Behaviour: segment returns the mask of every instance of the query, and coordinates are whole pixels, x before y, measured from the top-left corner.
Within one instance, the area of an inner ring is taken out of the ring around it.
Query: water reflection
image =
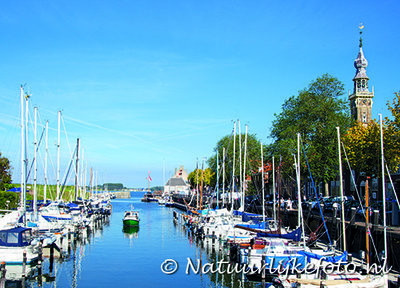
[[[24,278],[14,272],[14,282],[8,281],[7,287],[132,287],[132,279],[135,279],[135,287],[214,287],[246,288],[261,287],[260,283],[249,282],[239,273],[228,273],[230,263],[226,247],[217,240],[207,239],[202,240],[189,233],[188,229],[179,223],[173,223],[172,208],[161,207],[155,203],[141,203],[139,197],[128,200],[113,200],[113,215],[107,221],[94,225],[91,229],[83,230],[70,239],[64,239],[59,251],[43,251],[44,260],[39,269],[37,265],[29,268],[31,275]],[[122,222],[124,211],[130,208],[132,201],[143,217],[140,227],[123,227]],[[187,258],[192,260],[194,265],[202,267],[206,265],[217,268],[219,264],[221,273],[212,273],[212,271],[204,271],[185,273]],[[174,259],[180,264],[180,268],[175,274],[167,275],[161,271],[160,264],[167,259]],[[7,277],[11,275],[7,270]]]

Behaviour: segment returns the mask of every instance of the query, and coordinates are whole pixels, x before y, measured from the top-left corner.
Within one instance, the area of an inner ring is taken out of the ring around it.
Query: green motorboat
[[[126,211],[123,219],[123,223],[124,227],[127,226],[139,226],[140,219],[139,218],[139,212],[137,211]]]

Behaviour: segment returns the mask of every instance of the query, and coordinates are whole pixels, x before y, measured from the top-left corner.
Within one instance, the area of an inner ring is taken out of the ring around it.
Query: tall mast
[[[243,167],[243,174],[242,181],[243,179],[242,190],[242,198],[243,212],[245,208],[245,198],[246,180],[246,166],[247,148],[247,133],[248,127],[249,126],[245,125],[245,137],[244,150]]]
[[[238,120],[238,124],[239,128],[238,127],[239,139],[239,145],[238,143],[239,151],[239,176],[240,188],[239,192],[241,203],[241,208],[243,204],[242,199],[243,201],[242,194],[242,188],[243,190],[242,181],[242,150],[241,133],[241,129],[240,120]]]
[[[84,179],[84,190],[83,188],[84,194],[83,199],[86,199],[87,187],[87,161],[85,161]]]
[[[225,192],[225,147],[223,147],[223,161],[222,168],[223,172],[222,181],[222,193],[224,197],[222,197],[222,202],[223,200],[222,207],[224,207],[225,203],[225,195],[226,197]]]
[[[57,190],[57,194],[56,200],[58,201],[60,197],[60,127],[61,115],[61,111],[58,111],[58,128],[57,153]]]
[[[165,158],[163,161],[163,187],[166,187],[164,186],[165,184]],[[163,189],[163,194],[165,194],[165,189]]]
[[[233,195],[235,183],[235,157],[236,139],[236,120],[234,123],[234,135],[233,152],[233,162],[232,177],[232,181],[231,198],[231,211],[233,211],[233,205],[234,207],[233,199]]]
[[[216,186],[217,192],[217,200],[216,209],[219,209],[219,158],[218,149],[217,151],[217,159],[216,163],[217,175],[217,182]]]
[[[203,184],[204,168],[204,157],[202,160],[202,167],[201,180],[200,195],[200,210],[202,210],[202,200]]]
[[[380,118],[380,127],[381,147],[381,155],[382,175],[382,182],[383,202],[383,215],[384,235],[384,256],[385,260],[383,265],[383,269],[387,268],[385,267],[387,262],[388,253],[387,248],[387,234],[386,205],[386,198],[385,183],[385,179],[384,154],[383,139],[382,114],[379,114]]]
[[[20,89],[21,91],[21,144],[21,177],[20,198],[20,205],[24,213],[25,213],[25,199],[24,197],[26,189],[25,186],[25,144],[24,146],[25,140],[25,135],[24,130],[25,132],[24,121],[24,94],[23,87],[22,84]]]
[[[25,176],[25,189],[23,194],[24,196],[24,202],[26,205],[26,190],[27,184],[28,178],[27,180],[28,174],[28,152],[27,148],[28,138],[28,124],[29,108],[29,96],[27,93],[25,96],[25,135],[24,146],[25,146],[24,150],[25,154],[25,160],[24,158],[25,164],[24,162]]]
[[[274,223],[276,223],[276,198],[275,181],[275,170],[274,155],[272,158],[272,169],[273,185],[273,213]]]
[[[93,168],[91,168],[90,171],[90,198],[93,198]]]
[[[341,208],[342,224],[343,244],[343,251],[346,251],[346,236],[345,217],[344,206],[343,187],[343,181],[341,155],[341,148],[340,141],[341,143],[340,131],[340,127],[335,127],[337,128],[338,146],[339,169],[340,192],[341,198]]]
[[[262,190],[262,200],[263,210],[262,208],[263,214],[263,225],[265,225],[265,205],[264,188],[264,173],[263,156],[263,145],[261,142],[261,166]]]
[[[33,199],[33,211],[34,215],[33,216],[33,220],[36,220],[37,210],[37,151],[38,147],[37,138],[37,107],[34,107],[34,181],[33,194],[34,192]]]
[[[83,181],[85,180],[84,177],[84,149],[82,148],[81,158],[80,173],[80,196],[83,200],[84,198],[83,194],[85,182]]]
[[[301,183],[300,182],[300,133],[298,133],[297,136],[297,168],[296,166],[297,174],[297,178],[298,196],[298,227],[301,227],[301,213],[302,203],[300,187]]]
[[[76,156],[75,171],[75,190],[74,201],[78,200],[77,199],[79,185],[78,181],[79,173],[79,138],[77,138]]]
[[[199,206],[199,182],[198,167],[199,166],[198,163],[198,158],[195,160],[197,160],[196,163],[196,185],[197,185],[196,189],[197,203],[196,207],[198,210]]]
[[[48,146],[48,121],[46,121],[46,128],[45,151],[45,159],[44,176],[44,203],[46,203],[47,199],[47,168]]]

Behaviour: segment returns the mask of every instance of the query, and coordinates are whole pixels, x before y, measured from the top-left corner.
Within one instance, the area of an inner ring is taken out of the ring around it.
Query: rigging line
[[[60,113],[61,117],[61,120],[63,125],[64,131],[66,138],[67,144],[69,149],[70,155],[72,154],[71,149],[69,142],[69,141],[65,125],[63,118],[64,118],[62,114],[63,113]]]
[[[225,149],[225,154],[223,156],[223,162],[225,162],[227,157],[228,150],[230,146],[232,138],[233,132],[233,128],[231,134],[231,136],[230,134],[228,145],[226,151]],[[218,175],[220,176],[218,177],[223,177],[221,176],[222,172],[221,174],[222,170],[222,164]],[[230,166],[230,162],[228,162],[229,168]],[[218,164],[217,162],[217,166],[218,168]],[[215,187],[216,189],[216,186]]]
[[[393,183],[390,172],[389,171],[388,167],[386,163],[386,161],[384,158],[385,162],[385,166],[387,171],[387,173],[389,177],[392,188],[394,193],[393,194],[395,195],[397,204],[398,204],[399,209],[400,211],[400,205],[398,197],[394,186]]]
[[[342,141],[341,142],[346,159],[349,169],[353,183],[354,187],[355,187],[356,193],[360,206],[362,210],[362,214],[365,220],[366,220],[366,213],[363,206],[359,192],[356,185],[353,173],[350,171],[352,171],[349,160],[348,159],[345,147]],[[372,233],[370,233],[370,229],[366,224],[366,228],[368,231],[369,238],[371,239],[376,255],[378,255],[378,253],[375,245],[374,240],[372,236]]]
[[[332,243],[324,217],[320,204],[319,200],[315,186],[313,178],[311,172],[307,156],[306,155],[306,154],[302,140],[301,141],[301,142],[303,150],[305,157],[305,158],[309,172],[311,181],[312,183],[313,189],[314,187],[315,196],[317,200],[318,206],[321,214],[325,229],[326,230],[329,241],[329,242],[332,246]]]
[[[26,176],[26,184],[28,180],[33,167],[34,163],[36,160],[37,159],[33,158],[28,172]],[[39,148],[41,141],[42,141],[45,130],[44,128],[43,130],[36,148],[36,152],[40,151],[39,150]]]
[[[74,153],[71,158],[70,162],[66,175],[65,175],[63,180],[63,184],[60,191],[60,197],[61,199],[64,191],[64,190],[66,182],[67,182],[69,173],[71,169],[71,165],[72,166],[76,150],[76,148],[74,152]]]

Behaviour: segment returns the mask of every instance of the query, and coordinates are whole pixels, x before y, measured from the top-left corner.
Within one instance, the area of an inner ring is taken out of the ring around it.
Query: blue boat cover
[[[31,228],[17,227],[15,228],[4,230],[0,230],[0,246],[13,247],[20,247],[29,246],[30,236],[31,235],[24,232],[29,231],[32,229]]]
[[[76,204],[71,202],[72,203],[67,203],[66,206],[71,210],[80,210],[79,205]]]
[[[243,214],[242,212],[242,221],[245,222],[253,221],[253,222],[257,223],[261,221],[262,221],[262,215],[251,213],[244,212]],[[271,220],[271,218],[264,218],[267,220]]]
[[[258,229],[268,229],[269,227],[268,223],[266,222],[257,222],[259,223],[249,224],[237,224],[236,226],[247,228]]]
[[[327,256],[313,253],[305,251],[300,251],[297,253],[303,255],[309,258],[311,258],[320,260],[321,259],[327,262],[334,263],[338,263],[339,261],[343,264],[347,263],[347,259],[348,253],[345,251],[342,255],[334,256]]]
[[[257,233],[257,237],[270,237],[287,239],[295,241],[300,241],[301,239],[301,228],[299,228],[289,233],[283,234],[264,233]]]

